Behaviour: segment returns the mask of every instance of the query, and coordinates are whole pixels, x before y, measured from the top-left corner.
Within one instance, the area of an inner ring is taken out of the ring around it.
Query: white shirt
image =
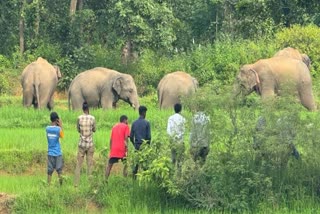
[[[183,141],[184,134],[185,130],[185,125],[186,121],[184,117],[180,114],[179,113],[175,113],[175,114],[169,117],[167,127],[167,132],[170,137],[175,139],[181,142],[182,141]]]

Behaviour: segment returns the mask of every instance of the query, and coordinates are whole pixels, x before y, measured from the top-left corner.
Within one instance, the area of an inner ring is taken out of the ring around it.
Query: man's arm
[[[150,124],[151,123],[147,122],[146,133],[146,139],[148,142],[149,144],[151,141],[151,131]]]
[[[170,137],[171,136],[172,128],[172,122],[170,118],[168,119],[167,128],[167,133]]]
[[[135,136],[134,129],[134,124],[133,122],[131,129],[130,136],[130,140],[134,146],[134,134]]]
[[[60,118],[59,121],[58,126],[60,127],[60,131],[59,136],[60,138],[64,138],[64,134],[62,126],[63,126],[62,121]]]
[[[96,130],[96,122],[94,117],[93,120],[92,131],[95,132]]]
[[[77,124],[77,130],[80,134],[80,119],[78,117]]]
[[[64,138],[64,133],[61,127],[60,130],[59,136],[60,138]]]

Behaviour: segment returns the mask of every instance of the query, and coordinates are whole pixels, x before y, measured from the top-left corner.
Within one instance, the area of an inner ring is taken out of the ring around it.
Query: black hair
[[[147,108],[144,106],[140,106],[139,109],[139,115],[143,115],[142,114],[147,112]]]
[[[85,111],[89,110],[89,106],[87,102],[85,101],[84,100],[82,107],[83,111]]]
[[[180,103],[176,103],[174,106],[174,109],[175,113],[180,113],[182,109],[182,105]]]
[[[123,122],[129,118],[125,115],[122,115],[120,118],[120,122]]]
[[[50,117],[51,122],[53,122],[59,119],[59,117],[57,113],[55,112],[51,112]]]

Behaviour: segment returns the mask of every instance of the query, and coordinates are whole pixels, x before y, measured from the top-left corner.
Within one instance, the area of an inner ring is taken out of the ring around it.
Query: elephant
[[[189,74],[182,71],[177,71],[165,75],[160,81],[157,88],[157,92],[159,105],[160,109],[171,108],[177,103],[181,103],[181,96],[187,96],[191,95],[196,92],[196,91],[198,87],[198,81],[193,77]]]
[[[117,71],[106,68],[101,67],[98,67],[82,72],[75,77],[71,83],[69,87],[68,94],[68,105],[70,111],[70,100],[71,102],[73,110],[81,109],[84,101],[88,103],[89,107],[108,109],[115,107],[115,106],[119,99],[121,99],[128,103],[136,110],[139,106],[138,96],[136,86],[134,80],[131,75],[127,74],[121,73]]]
[[[61,73],[59,67],[51,65],[46,59],[40,57],[35,61],[26,66],[22,73],[21,78],[21,83],[23,90],[23,106],[28,107],[32,105],[36,108],[42,108],[47,107],[50,111],[54,105],[53,95],[55,91],[58,81],[61,77]]]
[[[274,56],[275,57],[281,56],[283,57],[287,57],[303,61],[307,66],[310,71],[311,65],[311,61],[308,55],[304,54],[301,54],[298,50],[291,47],[287,47],[277,52]]]
[[[241,67],[234,86],[234,91],[236,96],[240,94],[247,95],[255,91],[261,96],[263,100],[269,97],[273,97],[275,95],[293,94],[297,96],[303,106],[309,110],[315,110],[316,106],[314,101],[312,89],[312,79],[308,67],[302,61],[286,57],[279,56],[266,59],[259,60],[253,64],[248,64]]]

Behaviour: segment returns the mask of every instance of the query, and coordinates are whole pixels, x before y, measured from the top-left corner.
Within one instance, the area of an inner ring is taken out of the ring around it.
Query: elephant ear
[[[117,93],[118,94],[122,93],[121,92],[123,79],[122,77],[118,77],[118,79],[117,77],[113,83],[113,88]]]
[[[59,66],[55,65],[54,64],[55,71],[56,69],[56,74],[59,80],[61,77],[62,77]]]
[[[199,83],[196,78],[192,77],[192,81],[194,85],[195,89],[198,89],[199,85]]]
[[[257,73],[251,66],[247,65],[241,67],[240,76],[241,82],[244,82],[247,88],[252,88],[257,85],[260,81]]]
[[[308,55],[304,54],[301,54],[302,60],[307,66],[310,70],[311,62],[311,61]]]

